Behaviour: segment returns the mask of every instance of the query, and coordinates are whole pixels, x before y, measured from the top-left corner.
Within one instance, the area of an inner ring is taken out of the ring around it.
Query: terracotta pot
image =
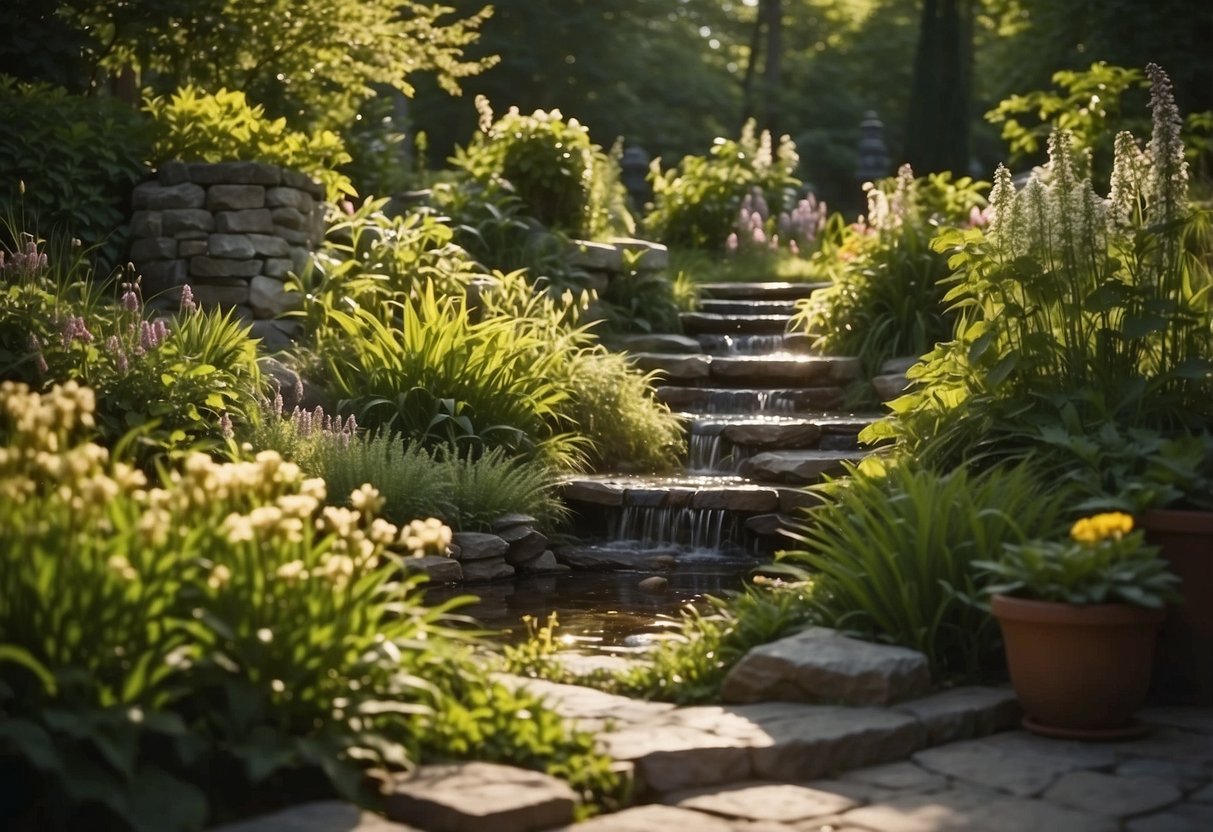
[[[1024,725],[1030,730],[1046,735],[1080,739],[1119,739],[1139,735],[1145,728],[1132,719],[1147,697],[1157,632],[1165,612],[1122,604],[1106,604],[1082,606],[998,596],[992,598],[992,609],[1001,626],[1012,684],[1026,715]]]
[[[1161,701],[1198,705],[1213,705],[1213,511],[1152,510],[1141,519],[1147,542],[1160,546],[1160,554],[1181,579],[1179,590],[1185,603],[1169,607],[1163,627],[1154,673],[1153,696]]]

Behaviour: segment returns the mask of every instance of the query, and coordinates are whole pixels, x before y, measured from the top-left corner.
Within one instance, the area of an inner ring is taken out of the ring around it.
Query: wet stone
[[[432,583],[454,583],[463,580],[463,571],[460,563],[453,558],[437,555],[429,555],[420,557],[407,558],[402,561],[404,568],[411,573],[419,573],[427,575]]]
[[[871,383],[875,395],[882,401],[890,401],[902,395],[907,389],[908,382],[905,374],[887,374],[873,377]]]
[[[577,798],[567,784],[546,774],[500,765],[481,763],[466,763],[457,765],[423,766],[414,773],[396,777],[384,802],[387,815],[393,820],[416,825],[431,832],[481,832],[490,828],[496,832],[538,832],[572,821]]]
[[[709,378],[712,359],[702,355],[686,355],[655,353],[634,353],[630,356],[634,366],[645,372],[658,371],[671,380],[692,380]]]
[[[758,513],[771,512],[779,506],[778,492],[774,489],[757,486],[739,486],[699,490],[691,500],[692,507],[700,509],[720,509],[741,512]]]
[[[600,482],[592,480],[569,480],[560,485],[561,496],[564,500],[572,502],[579,502],[610,506],[622,506],[624,499],[624,488],[617,484]]]
[[[515,576],[515,568],[507,563],[503,557],[492,557],[473,560],[465,560],[460,562],[464,580],[469,582],[498,580]]]
[[[498,534],[508,541],[510,538],[506,536],[505,532],[512,529],[533,527],[538,522],[536,518],[530,515],[519,513],[510,513],[499,517],[493,520],[490,524],[490,529],[494,534]]]
[[[822,433],[820,426],[810,423],[794,423],[754,422],[756,423],[724,425],[720,434],[727,440],[735,444],[759,448],[774,447],[788,449],[816,447]]]
[[[615,336],[607,339],[613,348],[624,350],[635,353],[694,353],[701,352],[699,341],[690,337],[672,334],[656,334],[650,334]]]
[[[513,541],[507,541],[508,549],[506,556],[506,561],[515,565],[519,563],[532,560],[540,556],[548,547],[549,542],[548,537],[536,530],[530,530],[527,534]]]
[[[818,481],[824,474],[835,474],[841,472],[845,462],[858,462],[868,454],[862,451],[852,451],[789,450],[785,451],[769,451],[757,454],[747,459],[742,466],[742,473],[753,478],[768,481],[803,483],[807,484]]]
[[[509,544],[501,538],[495,535],[475,532],[457,532],[452,537],[452,542],[459,547],[460,553],[459,560],[463,562],[493,558],[502,558],[509,549]]]
[[[1178,801],[1182,795],[1176,786],[1149,778],[1131,778],[1090,771],[1079,771],[1064,775],[1043,794],[1044,798],[1055,803],[1091,813],[1116,817],[1123,817],[1141,814],[1160,809]]]

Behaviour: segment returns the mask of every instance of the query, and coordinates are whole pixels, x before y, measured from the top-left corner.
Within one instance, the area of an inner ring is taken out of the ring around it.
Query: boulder
[[[905,648],[871,643],[845,636],[832,629],[812,627],[797,634],[754,648],[737,663],[726,677],[721,690],[722,699],[727,702],[758,702],[775,700],[860,706],[889,704],[925,694],[931,685],[927,659],[922,653]]]
[[[452,538],[452,542],[459,547],[460,554],[459,559],[463,562],[495,558],[503,558],[509,549],[509,544],[504,540],[496,535],[474,532],[456,532]]]
[[[464,580],[464,574],[460,563],[452,558],[439,555],[429,555],[420,557],[407,558],[403,560],[404,569],[411,573],[418,573],[427,575],[432,583],[454,583]]]
[[[514,565],[535,559],[541,555],[548,547],[549,539],[543,534],[533,529],[524,535],[513,541],[507,541],[509,547],[505,557],[507,562]]]
[[[472,560],[465,560],[460,562],[464,581],[490,581],[515,576],[515,568],[507,563],[502,556]]]

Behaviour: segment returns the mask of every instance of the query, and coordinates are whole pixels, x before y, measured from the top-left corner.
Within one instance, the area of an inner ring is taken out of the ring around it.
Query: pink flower
[[[197,310],[197,304],[195,301],[192,289],[189,284],[185,284],[182,289],[179,311],[183,314],[191,314]]]

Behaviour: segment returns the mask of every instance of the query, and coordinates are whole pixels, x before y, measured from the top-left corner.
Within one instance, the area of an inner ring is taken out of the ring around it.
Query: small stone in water
[[[639,589],[643,592],[658,594],[666,592],[668,588],[669,582],[667,578],[659,576],[651,576],[640,581],[639,585]]]

